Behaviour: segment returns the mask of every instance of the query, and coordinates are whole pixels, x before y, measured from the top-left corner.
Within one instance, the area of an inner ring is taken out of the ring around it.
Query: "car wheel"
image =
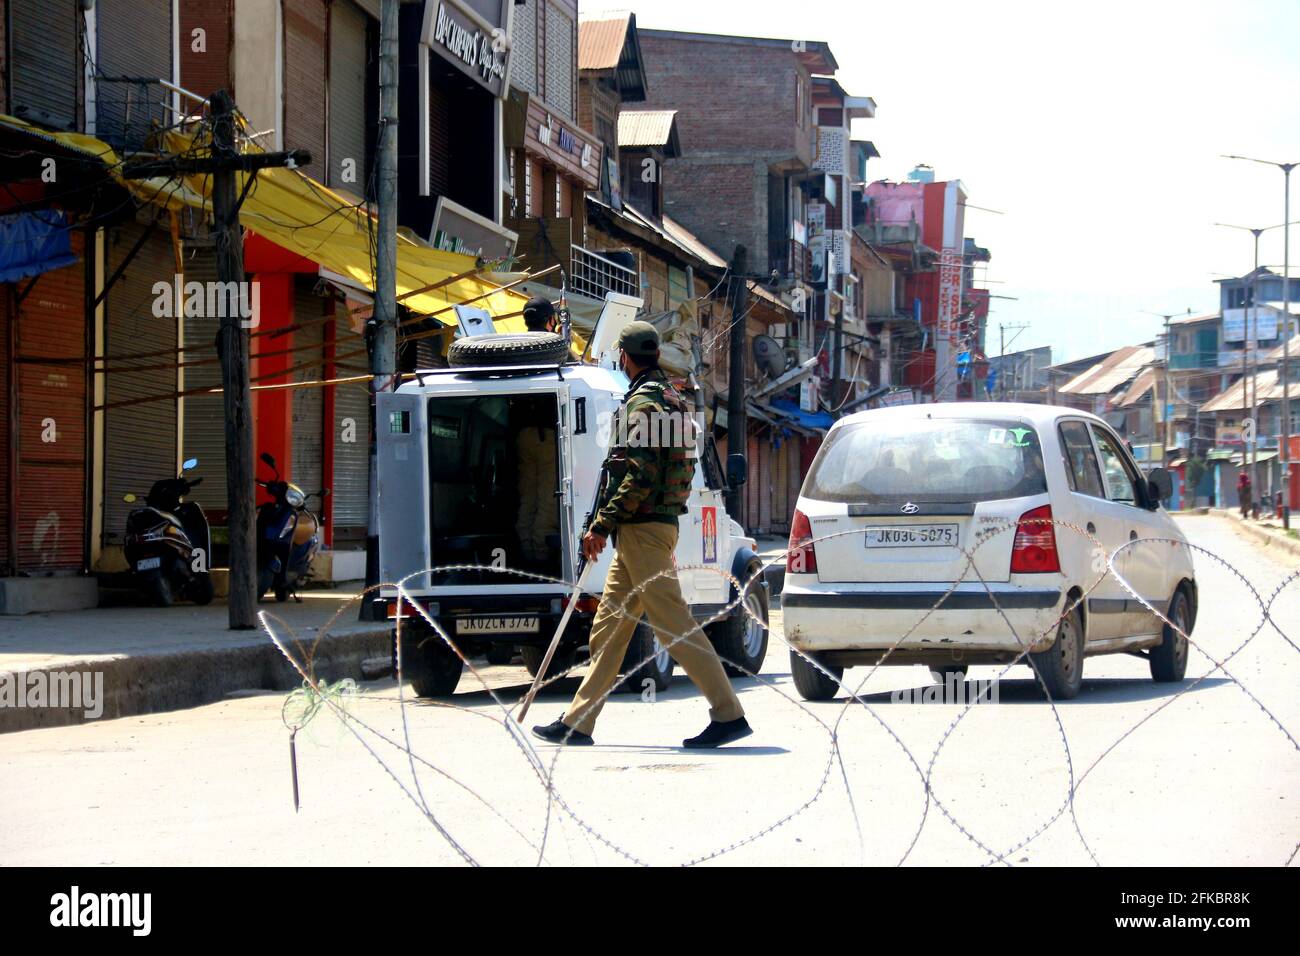
[[[573,667],[575,659],[575,649],[561,647],[556,650],[545,678],[551,679],[564,674]],[[540,670],[547,647],[521,645],[519,651],[529,675],[535,678]]]
[[[651,681],[656,692],[666,690],[671,684],[675,663],[671,655],[660,643],[647,621],[643,618],[638,624],[627,647],[621,669],[625,676],[618,688],[626,693],[639,694],[644,688],[646,679]]]
[[[1084,639],[1081,613],[1076,607],[1059,622],[1055,641],[1051,647],[1041,652],[1031,652],[1032,665],[1050,698],[1054,700],[1067,700],[1075,698],[1081,689],[1084,658]]]
[[[791,649],[790,654],[791,670],[795,686],[801,697],[809,701],[827,701],[833,699],[839,691],[843,675],[843,668],[822,664],[830,676],[819,669],[799,652]]]
[[[463,662],[446,644],[441,637],[431,631],[412,628],[408,625],[403,628],[402,643],[402,671],[405,678],[409,680],[416,695],[423,698],[447,697],[453,694],[458,683],[463,669]]]
[[[1189,603],[1182,589],[1175,592],[1169,604],[1166,616],[1179,630],[1165,624],[1162,629],[1163,641],[1149,652],[1149,665],[1152,678],[1157,682],[1165,683],[1182,681],[1185,675],[1189,651],[1189,643],[1185,635],[1190,631]]]
[[[768,600],[759,571],[762,565],[752,565],[745,573],[749,581],[744,600],[726,619],[709,626],[708,635],[730,677],[747,677],[758,673],[761,669],[768,645]]]

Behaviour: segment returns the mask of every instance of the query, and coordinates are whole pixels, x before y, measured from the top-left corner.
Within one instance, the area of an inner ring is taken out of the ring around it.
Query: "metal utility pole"
[[[378,428],[382,425],[376,418],[377,394],[393,389],[396,369],[396,332],[397,326],[396,273],[398,109],[398,34],[399,0],[382,0],[379,51],[379,119],[375,177],[376,185],[377,225],[374,306],[370,325],[371,427],[369,454],[369,508],[366,556],[366,584],[368,588],[380,584],[378,494],[376,453]],[[379,616],[378,605],[372,598],[361,602],[360,619],[373,620]]]
[[[747,251],[743,245],[736,245],[732,262],[731,312],[732,322],[729,330],[728,395],[728,454],[747,454],[747,426],[745,406],[745,369],[746,315],[748,296],[747,273]],[[728,514],[741,521],[743,494],[741,487],[730,487],[727,496]]]
[[[1243,315],[1243,319],[1250,319],[1244,330],[1243,365],[1243,376],[1247,366],[1245,352],[1254,341],[1256,347],[1251,353],[1249,379],[1250,420],[1255,424],[1250,445],[1250,467],[1252,486],[1258,494],[1261,487],[1259,483],[1257,453],[1259,417],[1257,397],[1258,356],[1258,317],[1256,297],[1256,284],[1259,267],[1259,241],[1262,234],[1273,229],[1282,228],[1284,224],[1278,224],[1267,227],[1248,227],[1232,224],[1216,222],[1216,226],[1236,229],[1250,233],[1253,239],[1254,256],[1246,304],[1250,310]],[[1246,383],[1243,377],[1243,408],[1247,397],[1245,393]]]
[[[1171,373],[1172,345],[1170,329],[1170,322],[1173,317],[1192,314],[1189,306],[1184,312],[1168,314],[1149,312],[1144,313],[1160,317],[1164,323],[1164,392],[1165,398],[1163,412],[1163,451],[1161,464],[1162,468],[1168,464],[1170,447],[1172,443],[1173,408],[1174,402]],[[1155,428],[1155,421],[1153,417],[1152,428],[1152,441],[1154,444]],[[1153,394],[1160,390],[1153,385]],[[1153,416],[1156,410],[1153,397]],[[1148,449],[1148,462],[1150,462],[1150,449]]]
[[[220,89],[209,99],[212,133],[211,156],[200,158],[171,157],[128,164],[123,170],[123,177],[131,179],[206,173],[212,177],[212,204],[216,242],[218,279],[228,288],[240,289],[240,308],[226,309],[219,319],[217,346],[221,366],[228,496],[229,576],[228,616],[230,629],[251,629],[257,626],[257,583],[255,525],[255,469],[249,365],[249,340],[244,321],[253,298],[247,290],[243,261],[242,232],[237,214],[244,195],[238,192],[238,172],[244,172],[250,180],[262,168],[303,166],[312,162],[309,151],[240,154],[236,139],[236,106],[228,92]]]
[[[1284,529],[1290,529],[1290,458],[1289,441],[1291,428],[1289,386],[1289,346],[1292,329],[1292,322],[1290,313],[1289,236],[1290,215],[1289,210],[1289,183],[1291,171],[1300,163],[1283,163],[1229,154],[1226,158],[1250,161],[1279,168],[1284,173],[1284,214],[1282,227],[1284,231],[1283,290],[1283,350],[1280,374],[1282,379],[1283,398],[1282,403],[1282,425],[1279,447],[1283,493],[1282,515]]]

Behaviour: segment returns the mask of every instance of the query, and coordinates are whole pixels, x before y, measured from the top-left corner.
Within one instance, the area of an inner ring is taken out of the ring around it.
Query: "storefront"
[[[401,223],[442,248],[495,258],[512,247],[512,237],[501,231],[503,184],[506,180],[503,156],[503,100],[509,91],[511,0],[427,0],[422,4],[402,5],[400,24],[400,116],[416,119],[399,124],[399,218]]]

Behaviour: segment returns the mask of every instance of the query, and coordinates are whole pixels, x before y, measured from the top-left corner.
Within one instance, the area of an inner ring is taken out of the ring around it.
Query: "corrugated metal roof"
[[[631,14],[625,14],[606,19],[595,19],[579,18],[578,70],[612,70],[618,67],[631,21]]]
[[[1126,346],[1116,351],[1070,381],[1057,391],[1069,394],[1107,394],[1134,378],[1142,368],[1154,360],[1154,349],[1149,346]]]
[[[1174,325],[1194,324],[1214,320],[1221,319],[1221,313],[1217,312],[1197,315],[1189,315],[1171,319],[1169,324]]]
[[[724,268],[728,265],[726,261],[686,228],[665,214],[661,219],[665,233],[679,245],[685,247],[706,263],[715,267]]]
[[[1249,405],[1249,396],[1243,396],[1243,385],[1248,379],[1240,379],[1227,389],[1201,406],[1201,412],[1236,411],[1242,410],[1244,405]],[[1283,391],[1277,369],[1259,372],[1255,377],[1254,397],[1257,403],[1281,401]],[[1294,387],[1290,390],[1293,397],[1300,394],[1300,389]]]
[[[1146,369],[1140,373],[1118,403],[1119,407],[1128,407],[1139,403],[1157,386],[1157,372],[1153,369]]]
[[[674,119],[677,114],[677,110],[621,110],[618,119],[618,143],[620,147],[653,146],[664,147],[675,141]]]

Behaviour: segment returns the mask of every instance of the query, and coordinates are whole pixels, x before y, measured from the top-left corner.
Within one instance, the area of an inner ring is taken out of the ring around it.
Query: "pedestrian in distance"
[[[581,543],[587,561],[596,560],[611,537],[617,549],[607,575],[589,638],[591,657],[589,669],[565,714],[549,725],[533,727],[533,734],[551,743],[590,745],[597,718],[615,682],[629,642],[644,612],[658,639],[709,701],[711,722],[701,734],[682,742],[686,748],[712,748],[746,737],[752,732],[718,655],[692,616],[682,595],[672,559],[679,533],[678,516],[685,513],[695,467],[693,429],[664,427],[665,423],[692,421],[687,405],[659,367],[659,334],[649,322],[633,321],[619,336],[619,364],[631,382],[614,423],[611,445],[605,464],[606,482]]]
[[[1251,479],[1247,470],[1243,468],[1240,473],[1237,482],[1237,490],[1238,500],[1241,516],[1244,520],[1248,516],[1251,510],[1253,501],[1253,489]]]

